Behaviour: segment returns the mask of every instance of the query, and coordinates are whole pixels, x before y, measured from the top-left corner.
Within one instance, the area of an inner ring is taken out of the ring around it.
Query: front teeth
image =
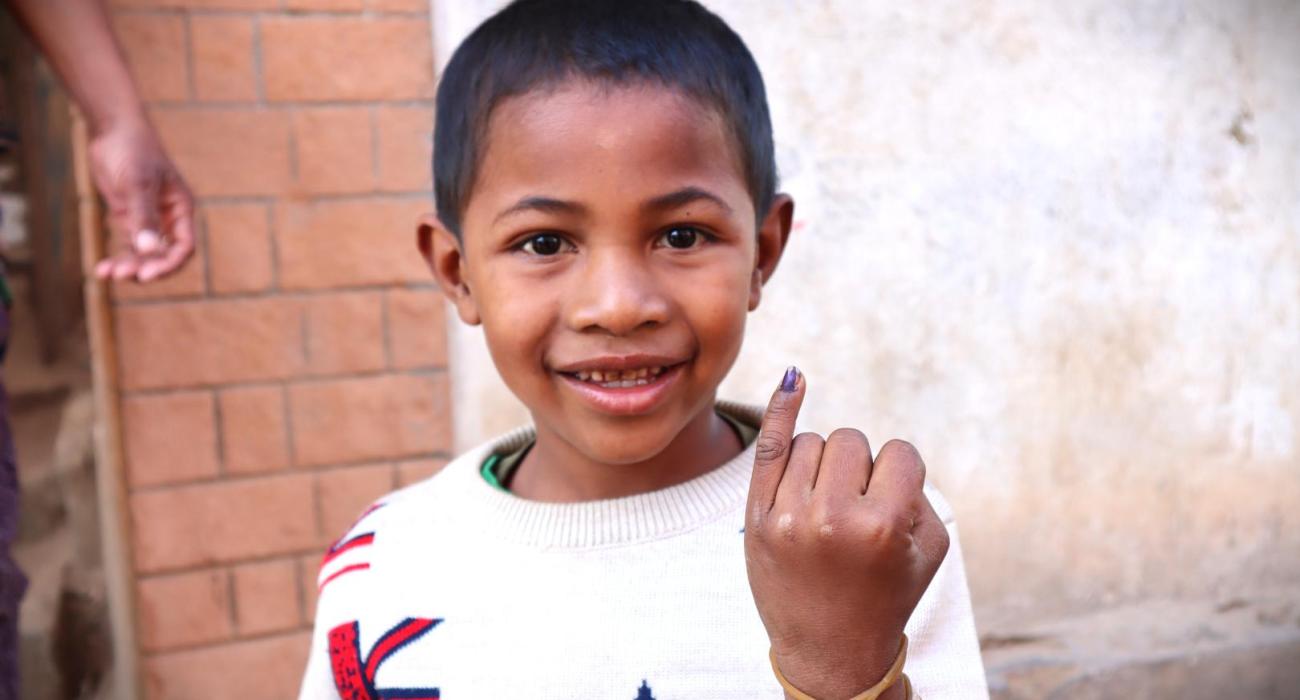
[[[647,385],[656,377],[664,371],[662,366],[617,371],[617,370],[601,371],[597,370],[576,372],[575,376],[582,381],[595,383],[605,388],[626,388]]]

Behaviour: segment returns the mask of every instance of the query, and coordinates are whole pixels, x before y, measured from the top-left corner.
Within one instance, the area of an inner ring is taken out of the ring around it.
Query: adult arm
[[[142,105],[101,0],[7,0],[18,18],[57,72],[88,120],[90,132],[89,155],[93,180],[108,205],[110,225],[129,242],[120,252],[96,264],[96,276],[149,281],[177,271],[194,250],[193,199],[185,183],[163,149]]]

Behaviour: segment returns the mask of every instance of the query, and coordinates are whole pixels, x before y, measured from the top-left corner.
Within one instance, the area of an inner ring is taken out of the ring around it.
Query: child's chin
[[[648,461],[659,455],[667,446],[671,439],[671,435],[658,440],[655,436],[647,435],[645,431],[631,431],[631,434],[612,436],[593,442],[589,442],[582,447],[588,458],[596,462],[606,464],[636,464]]]

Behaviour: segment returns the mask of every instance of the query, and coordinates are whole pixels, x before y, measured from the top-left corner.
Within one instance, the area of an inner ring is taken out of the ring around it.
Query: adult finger
[[[94,268],[94,274],[96,278],[103,280],[111,277],[115,264],[115,260],[111,257],[107,257],[97,262]]]
[[[139,255],[151,255],[157,253],[163,242],[160,234],[159,197],[162,187],[161,174],[152,170],[147,170],[141,174],[123,177],[117,195],[120,199],[121,217],[121,225],[133,248]]]
[[[800,371],[792,365],[786,372],[779,386],[772,396],[764,415],[756,443],[756,450],[748,501],[748,512],[760,511],[765,514],[772,506],[790,456],[794,427],[806,390],[806,383]]]
[[[192,245],[186,246],[175,244],[167,247],[161,256],[148,258],[141,262],[138,277],[139,282],[149,282],[172,274],[182,266],[191,254],[193,250]]]
[[[146,282],[169,275],[179,269],[192,254],[195,247],[193,204],[192,196],[177,175],[173,176],[160,196],[165,205],[164,215],[167,243],[157,256],[142,262],[139,274],[139,281]]]
[[[114,257],[112,268],[110,272],[111,277],[117,281],[123,281],[134,278],[139,268],[139,262],[136,256],[129,252],[124,252]]]

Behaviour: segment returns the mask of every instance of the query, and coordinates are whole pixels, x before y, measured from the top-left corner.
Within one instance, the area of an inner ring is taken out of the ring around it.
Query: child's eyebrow
[[[578,203],[541,196],[529,196],[521,199],[498,214],[494,220],[494,224],[509,216],[526,211],[539,211],[547,213],[560,213],[583,214],[587,209]]]
[[[647,201],[642,207],[645,211],[664,211],[678,208],[697,201],[703,200],[711,202],[723,209],[727,214],[731,214],[733,210],[721,197],[705,189],[694,186],[689,186],[673,192],[655,197]]]
[[[732,208],[719,196],[705,189],[695,186],[689,186],[678,190],[651,198],[642,205],[642,210],[649,212],[660,212],[675,209],[701,200],[713,203],[729,214],[733,212]],[[494,220],[494,224],[512,215],[526,211],[538,211],[546,213],[584,214],[588,210],[580,203],[543,196],[528,196],[521,199],[497,215]]]

